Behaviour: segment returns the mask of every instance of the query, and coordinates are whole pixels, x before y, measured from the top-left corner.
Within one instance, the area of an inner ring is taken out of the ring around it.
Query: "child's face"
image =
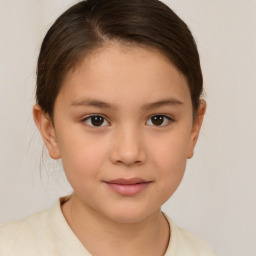
[[[159,53],[154,50],[137,47],[127,48],[115,45],[104,48],[88,57],[84,61],[73,73],[69,73],[57,97],[54,112],[54,127],[47,128],[50,136],[46,142],[50,155],[54,158],[61,158],[66,175],[74,191],[74,195],[83,207],[88,208],[116,221],[131,222],[142,220],[159,210],[161,206],[174,192],[180,183],[184,173],[186,164],[186,159],[192,157],[201,122],[193,122],[191,97],[186,80],[182,74]],[[96,115],[99,117],[89,118],[89,115]]]

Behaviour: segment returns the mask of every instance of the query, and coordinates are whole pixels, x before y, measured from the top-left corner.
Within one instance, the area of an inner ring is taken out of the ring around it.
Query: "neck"
[[[161,212],[160,209],[143,220],[130,223],[117,222],[105,217],[93,209],[83,206],[76,196],[72,195],[71,199],[64,204],[63,203],[62,210],[64,215],[69,225],[75,234],[84,246],[91,254],[96,256],[107,255],[115,256],[116,255],[141,255],[156,256],[156,255],[163,256],[167,248],[169,240],[169,226],[167,221]]]

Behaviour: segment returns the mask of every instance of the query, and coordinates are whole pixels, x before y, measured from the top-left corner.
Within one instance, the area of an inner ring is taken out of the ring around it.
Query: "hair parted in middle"
[[[86,0],[81,1],[70,8],[59,17],[51,27],[44,38],[39,55],[37,69],[37,80],[36,99],[43,111],[53,119],[55,101],[66,75],[71,69],[75,69],[87,55],[91,54],[96,50],[107,45],[112,42],[116,42],[125,45],[135,45],[154,48],[161,52],[163,56],[167,57],[186,78],[190,91],[194,116],[196,115],[199,106],[200,98],[203,88],[203,81],[198,51],[193,37],[187,25],[166,5],[160,1],[156,0]]]

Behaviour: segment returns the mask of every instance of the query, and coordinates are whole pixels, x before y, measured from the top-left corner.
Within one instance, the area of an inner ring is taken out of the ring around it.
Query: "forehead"
[[[122,103],[126,100],[135,102],[144,101],[148,99],[152,101],[156,100],[160,97],[171,96],[180,98],[186,101],[190,101],[190,94],[186,79],[170,61],[165,56],[155,49],[147,47],[123,45],[113,43],[98,49],[86,56],[75,70],[69,72],[65,79],[60,92],[63,96],[74,98],[85,96],[100,97],[113,101]]]

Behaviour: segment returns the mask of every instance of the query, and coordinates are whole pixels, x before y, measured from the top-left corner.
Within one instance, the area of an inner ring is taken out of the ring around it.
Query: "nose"
[[[127,128],[127,127],[117,131],[113,136],[112,151],[111,149],[110,159],[113,164],[122,164],[128,166],[139,165],[143,164],[146,160],[146,154],[143,143],[143,139],[141,135],[135,127],[133,128],[131,127]]]

